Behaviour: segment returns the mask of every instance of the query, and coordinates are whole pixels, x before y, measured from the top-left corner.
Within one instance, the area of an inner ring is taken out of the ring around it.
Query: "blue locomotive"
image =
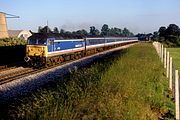
[[[58,36],[54,34],[33,34],[28,40],[28,44],[26,47],[26,54],[25,61],[29,64],[35,66],[51,66],[57,64],[63,63],[63,62],[75,59],[78,59],[84,56],[94,54],[98,52],[121,46],[127,44],[138,42],[138,38],[134,37],[106,37],[88,38],[78,37],[74,39],[70,38],[64,38],[60,36]]]

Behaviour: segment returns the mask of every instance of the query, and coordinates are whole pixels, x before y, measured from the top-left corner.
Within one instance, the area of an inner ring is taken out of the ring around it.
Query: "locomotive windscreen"
[[[47,40],[33,39],[29,39],[28,42],[29,45],[47,45]]]

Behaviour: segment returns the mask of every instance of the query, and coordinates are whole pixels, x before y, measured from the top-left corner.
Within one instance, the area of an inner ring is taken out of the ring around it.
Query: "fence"
[[[180,84],[179,79],[179,77],[178,70],[176,70],[174,65],[173,64],[172,57],[170,57],[170,53],[167,50],[167,48],[163,48],[165,47],[160,43],[158,42],[154,42],[153,44],[160,58],[162,63],[163,63],[163,66],[165,70],[166,76],[168,78],[169,82],[169,89],[174,93],[173,95],[175,98],[175,108],[176,120],[180,120],[180,108],[179,104],[180,100],[180,96],[179,96],[180,94],[179,88],[180,90],[179,82]]]

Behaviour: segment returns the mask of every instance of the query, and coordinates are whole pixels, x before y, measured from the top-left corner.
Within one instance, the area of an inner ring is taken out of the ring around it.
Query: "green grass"
[[[74,72],[70,76],[57,79],[55,83],[51,83],[32,95],[31,97],[27,97],[21,100],[20,104],[13,104],[5,115],[9,116],[9,119],[41,119],[58,120],[62,119],[67,120],[77,120],[81,119],[86,120],[98,119],[107,120],[111,119],[114,120],[157,120],[161,118],[166,119],[174,119],[174,105],[172,101],[166,96],[169,96],[168,91],[168,82],[163,74],[163,68],[159,58],[158,57],[155,50],[151,44],[140,44],[125,50],[121,51],[113,54],[102,59],[98,60],[93,64]]]
[[[174,65],[175,63],[176,69],[180,70],[180,48],[168,48],[168,51],[170,52],[170,56],[174,59],[173,60]]]

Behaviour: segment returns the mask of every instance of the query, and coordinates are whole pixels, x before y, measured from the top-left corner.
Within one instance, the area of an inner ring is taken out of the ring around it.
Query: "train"
[[[48,34],[36,33],[29,37],[28,40],[26,48],[26,56],[24,59],[26,63],[30,66],[39,67],[45,66],[47,67],[62,63],[68,61],[81,58],[85,56],[91,55],[100,52],[114,48],[125,45],[138,42],[138,38],[136,37],[86,37],[80,36],[73,38],[66,38],[58,35],[52,34]]]

